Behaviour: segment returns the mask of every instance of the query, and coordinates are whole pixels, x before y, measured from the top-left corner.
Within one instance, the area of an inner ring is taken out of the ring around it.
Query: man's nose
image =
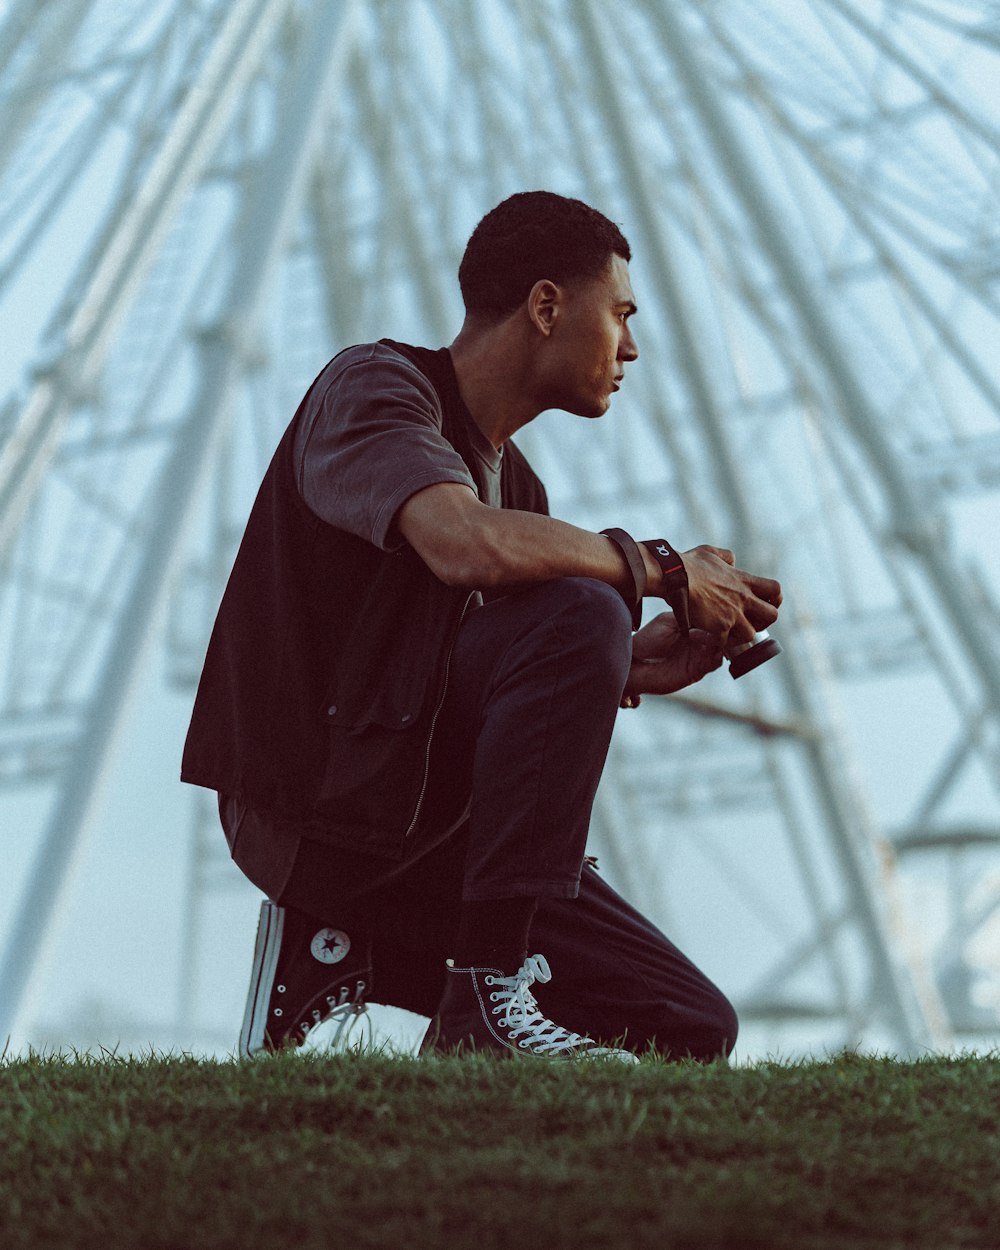
[[[630,330],[626,328],[626,331],[619,345],[618,359],[622,361],[633,361],[637,359],[639,355],[637,344]]]

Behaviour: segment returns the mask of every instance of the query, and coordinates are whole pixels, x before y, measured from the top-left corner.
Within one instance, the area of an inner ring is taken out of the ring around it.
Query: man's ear
[[[527,303],[528,314],[532,322],[539,331],[547,337],[551,334],[559,310],[562,294],[560,287],[550,280],[538,280],[532,288]]]

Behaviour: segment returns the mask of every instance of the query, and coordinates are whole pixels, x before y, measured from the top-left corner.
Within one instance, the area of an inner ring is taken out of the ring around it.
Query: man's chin
[[[608,410],[610,406],[611,396],[609,395],[602,398],[597,399],[565,401],[558,406],[561,410],[586,419],[594,419],[602,417]]]
[[[581,404],[577,410],[577,414],[588,419],[596,419],[604,416],[608,411],[611,405],[611,394],[602,398],[594,400],[587,404]]]

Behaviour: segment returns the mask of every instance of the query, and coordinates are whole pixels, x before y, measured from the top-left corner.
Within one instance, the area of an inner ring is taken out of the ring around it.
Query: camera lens
[[[779,643],[770,636],[767,630],[757,632],[753,640],[730,649],[727,654],[730,661],[730,675],[735,679],[739,678],[780,653],[782,649]]]

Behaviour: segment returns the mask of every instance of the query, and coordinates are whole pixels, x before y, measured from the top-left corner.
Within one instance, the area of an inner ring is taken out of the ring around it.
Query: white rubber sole
[[[265,1038],[268,1006],[273,988],[280,951],[284,924],[284,909],[266,899],[261,905],[250,983],[244,1017],[239,1040],[239,1055],[244,1058],[251,1058],[265,1051]]]

